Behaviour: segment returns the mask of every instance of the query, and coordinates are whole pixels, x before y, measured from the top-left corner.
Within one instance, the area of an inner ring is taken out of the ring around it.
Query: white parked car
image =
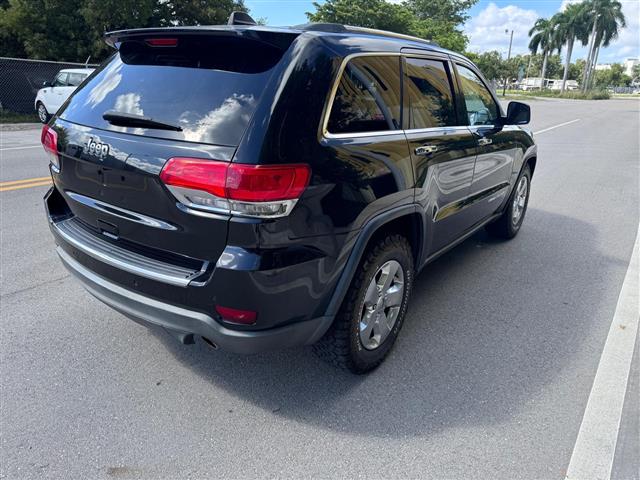
[[[547,88],[551,90],[561,90],[562,86],[562,80],[558,79],[554,80],[549,80],[547,84]],[[568,91],[579,90],[579,85],[576,80],[567,80],[566,82],[565,89]]]
[[[44,82],[43,88],[38,91],[35,101],[35,108],[39,118],[42,123],[47,123],[52,114],[56,112],[84,79],[95,70],[91,68],[78,68],[76,69],[64,69],[58,72],[52,82]]]

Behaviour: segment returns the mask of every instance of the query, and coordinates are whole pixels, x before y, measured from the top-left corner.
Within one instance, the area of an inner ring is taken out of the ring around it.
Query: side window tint
[[[77,73],[69,73],[68,79],[67,82],[69,86],[77,86],[81,83],[84,78],[83,74]]]
[[[399,66],[400,56],[365,56],[355,58],[348,63],[341,77],[332,106],[327,128],[330,133],[352,133],[382,131],[400,129],[400,116],[401,106]]]
[[[68,74],[66,73],[58,73],[56,76],[52,85],[55,87],[62,86],[67,86],[67,80]]]
[[[460,76],[461,87],[463,93],[470,125],[492,125],[498,117],[498,108],[492,96],[479,77],[473,71],[466,67],[461,65],[456,65]]]
[[[445,63],[440,61],[412,58],[406,58],[406,90],[410,100],[409,129],[451,126],[456,124],[456,116],[449,74]]]

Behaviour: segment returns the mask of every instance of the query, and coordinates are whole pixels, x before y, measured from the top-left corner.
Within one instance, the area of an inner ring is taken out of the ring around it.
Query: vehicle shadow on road
[[[531,208],[521,234],[510,242],[499,242],[480,232],[427,267],[417,279],[405,324],[394,350],[381,367],[367,376],[356,376],[337,370],[317,359],[308,347],[252,356],[240,356],[210,349],[201,340],[193,347],[182,346],[163,333],[156,334],[175,357],[216,386],[275,415],[333,430],[365,435],[388,436],[421,435],[456,426],[501,423],[518,412],[534,397],[552,384],[560,371],[572,361],[573,352],[579,349],[590,328],[595,328],[603,317],[609,319],[611,312],[601,310],[602,286],[621,262],[597,249],[594,229],[583,221]]]

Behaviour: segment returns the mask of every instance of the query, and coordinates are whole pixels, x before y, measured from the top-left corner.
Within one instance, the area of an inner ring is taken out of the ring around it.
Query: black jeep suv
[[[321,356],[356,373],[376,367],[389,352],[401,328],[415,276],[426,264],[482,227],[501,238],[515,237],[524,219],[537,153],[531,134],[517,125],[529,123],[529,107],[512,101],[506,114],[476,67],[464,57],[417,38],[334,24],[312,24],[291,28],[234,25],[125,30],[105,34],[115,53],[80,86],[43,130],[42,142],[49,157],[54,186],[44,198],[59,258],[93,296],[138,322],[161,327],[187,345],[198,335],[214,347],[245,353],[312,343]]]

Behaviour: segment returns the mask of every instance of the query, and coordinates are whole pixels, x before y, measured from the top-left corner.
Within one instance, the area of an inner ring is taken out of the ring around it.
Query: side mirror
[[[52,85],[52,83],[48,81],[44,81],[42,84],[43,89],[44,88],[51,87]]]
[[[531,115],[529,105],[517,101],[513,101],[508,104],[507,114],[504,123],[508,125],[524,125],[529,123]]]

